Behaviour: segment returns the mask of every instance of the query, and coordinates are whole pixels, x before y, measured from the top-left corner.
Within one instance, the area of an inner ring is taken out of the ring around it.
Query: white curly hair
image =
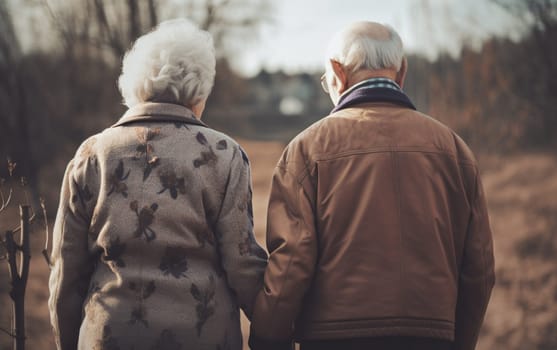
[[[128,107],[147,101],[173,103],[191,107],[204,100],[209,96],[214,83],[216,61],[213,40],[209,33],[200,29],[187,19],[176,19],[160,23],[154,30],[138,38],[123,59],[122,72],[118,81],[119,88],[125,103]]]

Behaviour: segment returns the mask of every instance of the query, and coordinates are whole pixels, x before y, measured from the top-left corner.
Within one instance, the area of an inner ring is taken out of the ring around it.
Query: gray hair
[[[374,38],[366,32],[353,27],[340,32],[333,37],[328,49],[328,58],[334,59],[346,67],[353,73],[361,69],[375,70],[388,69],[393,69],[400,70],[404,57],[403,43],[397,32],[390,25],[383,25],[388,30],[389,36],[387,39],[380,39]]]
[[[212,37],[208,32],[199,29],[191,22],[185,19],[177,19],[163,22],[155,29],[149,33],[138,38],[131,49],[127,52],[123,60],[122,71],[118,81],[119,89],[128,108],[146,101],[175,103],[190,107],[207,98],[210,93],[214,83],[216,60]]]

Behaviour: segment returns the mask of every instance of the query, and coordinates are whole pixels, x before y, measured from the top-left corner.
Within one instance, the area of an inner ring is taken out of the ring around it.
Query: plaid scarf
[[[392,103],[416,110],[416,108],[411,101],[398,85],[397,83],[387,78],[373,78],[361,82],[351,87],[351,88],[341,95],[339,102],[331,113],[359,104],[373,102],[388,102]]]

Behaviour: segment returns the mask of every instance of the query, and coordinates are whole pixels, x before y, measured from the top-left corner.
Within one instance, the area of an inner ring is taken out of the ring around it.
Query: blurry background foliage
[[[18,164],[14,178],[27,178],[32,204],[36,211],[40,209],[39,194],[46,199],[50,215],[55,212],[60,183],[66,164],[84,138],[113,124],[125,110],[116,85],[122,57],[133,41],[162,20],[187,16],[213,34],[219,58],[215,86],[203,119],[210,125],[241,139],[253,159],[255,208],[264,208],[270,171],[283,145],[302,129],[328,114],[332,106],[327,95],[322,92],[319,81],[322,69],[294,74],[263,71],[248,79],[231,69],[230,59],[249,42],[256,46],[262,24],[272,23],[275,3],[266,0],[0,0],[0,164],[8,157]],[[557,225],[557,0],[485,0],[497,4],[515,18],[516,25],[526,28],[519,41],[493,37],[478,47],[465,45],[458,56],[442,53],[433,59],[413,54],[409,56],[409,71],[405,89],[419,109],[455,129],[472,147],[480,159],[495,234],[498,281],[482,335],[481,349],[557,349]],[[51,344],[49,328],[45,309],[47,271],[38,269],[35,276],[32,269],[31,297],[38,301],[36,314],[31,314],[29,338],[45,349]],[[52,31],[52,45],[36,41],[30,49],[22,49],[23,36],[31,37],[44,30]],[[5,271],[0,270],[0,309],[4,310],[4,283]],[[8,229],[15,217],[0,216],[0,230]],[[23,31],[15,31],[14,19],[29,18]],[[432,21],[425,10],[420,13],[420,24]],[[0,165],[0,178],[8,178],[6,167]],[[11,341],[0,336],[0,348]],[[427,10],[428,0],[417,1]],[[258,230],[258,240],[263,243],[262,231]],[[6,319],[0,317],[0,327]]]
[[[287,141],[298,131],[327,114],[331,107],[328,97],[319,89],[319,71],[289,75],[281,72],[271,73],[264,71],[251,78],[244,78],[231,70],[228,59],[248,41],[256,42],[261,24],[273,21],[273,8],[269,0],[192,0],[188,1],[150,0],[17,0],[17,11],[5,1],[0,2],[0,160],[9,156],[21,165],[18,170],[29,180],[36,201],[41,176],[52,180],[46,187],[56,187],[65,164],[82,139],[112,124],[124,110],[116,85],[122,56],[136,38],[164,19],[187,16],[213,34],[219,58],[215,88],[204,119],[212,126],[236,136]],[[516,16],[517,25],[526,25],[530,32],[519,42],[498,38],[485,41],[479,51],[465,46],[458,58],[441,53],[434,62],[414,54],[409,57],[410,68],[405,89],[419,108],[455,129],[474,149],[489,152],[504,152],[527,148],[551,148],[557,144],[557,2],[553,0],[493,0]],[[30,32],[54,28],[55,44],[46,49],[38,42],[35,49],[22,51],[20,35],[14,28],[14,19],[22,10],[35,13],[27,28]]]

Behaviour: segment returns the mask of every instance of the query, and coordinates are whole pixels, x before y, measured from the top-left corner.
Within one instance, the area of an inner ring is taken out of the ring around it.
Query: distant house
[[[332,108],[332,104],[327,94],[323,92],[320,83],[320,75],[305,73],[289,75],[281,71],[273,73],[263,70],[253,78],[245,79],[239,84],[240,77],[236,76],[228,77],[225,81],[221,81],[217,99],[208,109],[207,118],[211,125],[230,133],[244,137],[287,140],[312,123],[328,114]],[[229,89],[241,85],[242,91],[229,91]],[[234,93],[235,99],[225,98]],[[232,84],[233,80],[237,84]]]

